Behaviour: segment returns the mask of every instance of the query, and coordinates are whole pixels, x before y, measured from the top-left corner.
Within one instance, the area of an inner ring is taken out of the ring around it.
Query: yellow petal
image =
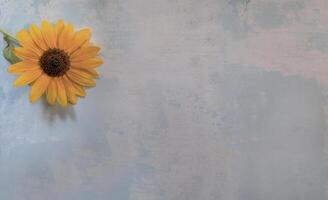
[[[36,101],[39,97],[43,95],[43,94],[46,90],[48,87],[49,82],[51,78],[46,75],[47,74],[42,74],[33,84],[30,91],[30,100],[32,103]]]
[[[73,68],[95,68],[99,66],[104,63],[103,62],[102,59],[96,57],[94,58],[93,58],[77,62],[73,62],[72,60],[71,64]]]
[[[75,95],[75,90],[71,83],[72,82],[65,77],[62,78],[64,79],[62,79],[65,86],[66,92],[68,99],[68,101],[72,104],[76,104],[77,100],[76,93]]]
[[[91,30],[87,28],[81,30],[76,32],[73,38],[73,40],[72,44],[67,50],[68,53],[72,53],[79,48],[86,42],[90,39],[91,34]]]
[[[58,77],[57,79],[56,77],[57,87],[57,99],[58,103],[62,106],[66,106],[67,104],[67,97],[65,88],[64,84],[62,80],[62,77]]]
[[[88,72],[89,71],[77,69],[71,68],[69,71],[84,78],[88,79],[92,79],[94,78],[93,75]]]
[[[34,52],[36,55],[41,56],[43,52],[38,46],[36,46],[33,40],[28,32],[24,29],[23,29],[17,33],[16,36],[17,40],[19,41],[20,45],[24,47],[24,48]]]
[[[38,70],[28,71],[27,71],[22,74],[16,79],[14,83],[14,87],[23,86],[32,82],[38,78],[42,73],[42,70],[40,69],[36,69]]]
[[[13,49],[14,54],[20,58],[23,59],[29,60],[37,62],[39,60],[39,56],[33,52],[26,49],[22,47],[18,47]]]
[[[91,68],[84,68],[86,69],[82,69],[80,70],[85,70],[86,71],[90,74],[95,78],[98,78],[99,77],[99,73],[95,70],[97,69]]]
[[[74,86],[76,92],[76,96],[77,95],[81,97],[85,97],[86,96],[85,89],[84,90],[83,86],[81,86],[73,82],[72,83],[73,87]]]
[[[35,70],[39,68],[40,68],[37,64],[24,61],[23,61],[12,65],[7,69],[8,73],[15,73],[19,74],[24,72],[26,71]]]
[[[75,94],[81,97],[84,97],[85,96],[85,92],[84,88],[80,85],[79,85],[76,83],[70,80],[67,75],[64,75],[64,77],[65,79],[70,81],[70,82],[74,88],[75,90]]]
[[[56,37],[55,30],[51,23],[45,20],[42,20],[41,25],[41,33],[43,38],[45,42],[49,48],[55,48],[56,46]]]
[[[76,74],[70,71],[69,71],[66,73],[70,79],[71,80],[78,84],[82,86],[91,87],[97,86],[96,85],[96,84],[94,80],[86,78],[78,74]]]
[[[77,102],[77,97],[74,93],[70,92],[68,96],[68,101],[72,104],[76,104]]]
[[[61,49],[65,50],[65,49],[71,45],[74,34],[73,25],[69,23],[68,23],[63,30],[58,39],[58,48]]]
[[[29,27],[29,29],[31,37],[37,46],[43,50],[44,50],[44,51],[48,49],[47,45],[45,44],[47,43],[45,43],[40,30],[35,24],[30,24]]]
[[[62,20],[58,20],[56,24],[55,31],[56,29],[56,44],[58,48],[59,45],[59,38],[61,34],[65,27],[64,21]]]
[[[54,78],[51,78],[50,81],[49,85],[47,89],[46,95],[48,103],[52,105],[55,103],[57,96],[57,86],[56,82]]]
[[[65,27],[64,21],[60,19],[60,20],[57,21],[55,28],[56,32],[57,32],[57,36],[60,35],[60,34],[63,30]]]
[[[82,61],[85,60],[96,57],[100,50],[100,48],[95,46],[87,46],[89,47],[84,47],[77,50],[70,56],[71,61],[76,62]]]

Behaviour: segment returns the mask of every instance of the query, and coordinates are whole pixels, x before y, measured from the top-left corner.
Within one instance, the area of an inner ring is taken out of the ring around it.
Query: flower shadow
[[[46,100],[47,99],[42,98],[42,103],[41,101],[42,106],[42,110],[44,115],[44,120],[46,120],[51,126],[57,118],[63,121],[70,119],[74,121],[76,120],[76,114],[73,106],[69,105],[65,107],[63,107],[57,104],[53,105],[49,105]]]

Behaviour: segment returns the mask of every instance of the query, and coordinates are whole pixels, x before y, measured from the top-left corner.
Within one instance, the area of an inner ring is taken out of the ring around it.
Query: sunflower
[[[77,96],[85,97],[85,87],[94,87],[96,84],[94,79],[99,76],[95,68],[102,64],[102,60],[98,56],[100,48],[90,43],[90,39],[91,33],[90,29],[86,28],[75,32],[71,23],[64,24],[63,20],[58,20],[54,26],[48,21],[42,20],[40,28],[33,24],[29,25],[28,30],[23,29],[16,34],[16,38],[21,46],[13,49],[13,53],[22,60],[12,65],[8,68],[8,72],[18,74],[18,78],[14,82],[15,87],[28,85],[32,86],[29,93],[29,98],[31,102],[35,102],[43,95],[45,95],[48,103],[52,105],[57,101],[61,106],[65,106],[69,103],[76,104],[77,100]]]

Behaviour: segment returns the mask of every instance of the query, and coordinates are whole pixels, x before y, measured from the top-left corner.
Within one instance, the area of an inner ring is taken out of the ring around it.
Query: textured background
[[[101,75],[96,88],[88,90],[87,98],[80,100],[76,106],[63,109],[59,107],[48,107],[42,100],[32,105],[28,102],[28,88],[11,88],[14,77],[6,73],[7,62],[1,58],[0,81],[0,200],[217,200],[326,200],[328,196],[327,134],[328,90],[328,0],[19,0],[0,0],[0,26],[12,34],[31,23],[38,23],[43,18],[54,21],[60,18],[74,23],[76,27],[90,26],[93,30],[94,41],[103,47],[102,56],[106,62],[100,69]]]

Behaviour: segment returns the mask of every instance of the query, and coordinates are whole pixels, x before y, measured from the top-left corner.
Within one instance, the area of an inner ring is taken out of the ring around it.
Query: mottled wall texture
[[[31,105],[28,100],[28,88],[12,88],[13,77],[6,73],[7,62],[0,57],[0,200],[324,200],[328,199],[328,139],[327,135],[328,103],[328,0],[15,0],[0,0],[0,27],[13,34],[30,23],[37,23],[44,18],[54,21],[60,18],[73,23],[77,28],[89,26],[93,29],[93,41],[103,48],[101,53],[105,63],[99,70],[101,74],[96,87],[87,91],[87,98],[80,100],[78,104],[64,109],[58,106],[48,107],[43,100]],[[5,47],[2,41],[0,47]]]

